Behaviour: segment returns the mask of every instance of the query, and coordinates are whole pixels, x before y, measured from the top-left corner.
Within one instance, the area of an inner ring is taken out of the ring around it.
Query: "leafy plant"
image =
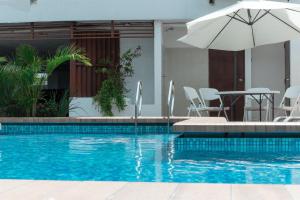
[[[72,45],[58,48],[56,52],[53,56],[50,55],[46,58],[40,57],[36,49],[29,45],[22,45],[17,47],[15,55],[13,59],[7,60],[4,58],[0,58],[0,88],[3,93],[0,97],[0,115],[5,116],[36,116],[38,101],[42,99],[43,95],[43,84],[58,66],[67,61],[76,61],[81,62],[86,65],[91,66],[90,59],[86,57],[83,51]],[[40,72],[44,72],[47,76],[39,76]]]
[[[103,65],[96,70],[98,73],[102,73],[107,75],[107,80],[103,81],[100,89],[97,93],[93,100],[96,105],[100,107],[102,113],[106,116],[113,116],[112,109],[114,105],[117,107],[118,111],[122,111],[127,107],[125,99],[126,93],[130,91],[126,87],[125,81],[127,77],[132,77],[134,73],[134,67],[133,62],[136,58],[141,56],[141,47],[139,46],[134,50],[130,49],[128,50],[120,56],[120,62],[114,66],[110,60],[106,60],[102,61]]]
[[[48,100],[44,99],[38,104],[38,109],[37,116],[44,117],[67,117],[69,113],[70,112],[76,109],[81,108],[72,103],[72,98],[69,97],[69,92],[67,91],[65,92],[61,98],[56,92],[53,92]]]

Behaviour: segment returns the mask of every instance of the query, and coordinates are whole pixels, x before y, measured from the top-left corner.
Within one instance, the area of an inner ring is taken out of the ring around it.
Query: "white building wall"
[[[153,38],[145,38],[147,39],[139,38],[122,38],[120,41],[120,52],[121,54],[130,49],[134,49],[140,45],[142,49],[142,55],[134,61],[134,74],[132,78],[128,78],[126,82],[127,88],[130,90],[128,94],[128,98],[129,98],[131,103],[134,104],[137,83],[140,79],[143,84],[143,104],[154,104],[154,42]]]
[[[300,55],[300,39],[295,39],[297,40],[292,40],[290,43],[290,82],[291,86],[296,85],[300,85]],[[290,0],[291,3],[300,3],[300,0]]]
[[[290,80],[291,86],[296,85],[300,85],[300,39],[296,40],[291,41],[290,46]]]
[[[75,21],[98,20],[177,20],[181,19],[186,20],[190,20],[215,10],[231,4],[237,0],[217,0],[214,6],[210,5],[208,0],[148,0],[67,0],[38,0],[36,4],[32,5],[29,12],[25,12],[6,6],[0,6],[0,23],[15,22],[26,22],[49,21]]]
[[[285,90],[284,76],[285,74],[285,58],[284,43],[275,44],[257,47],[252,50],[252,87],[266,87],[272,90],[278,90],[282,93],[280,95],[276,95],[275,98],[276,103],[279,104]]]
[[[268,88],[272,90],[280,91],[280,94],[275,94],[275,107],[279,105],[285,91],[285,84],[284,80],[285,76],[285,52],[283,43],[275,44],[257,47],[252,50],[252,60],[251,87],[264,87]],[[258,118],[258,112],[254,112],[252,116],[256,121]]]
[[[172,79],[175,83],[175,96],[174,115],[179,116],[187,116],[187,108],[188,104],[184,95],[183,86],[188,86],[196,88],[204,87],[208,87],[208,80],[209,76],[208,71],[208,50],[199,49],[195,48],[166,48],[165,51],[164,80],[164,96],[163,100],[165,106],[167,102],[167,97],[169,82]],[[166,106],[164,108],[164,113],[167,113]]]

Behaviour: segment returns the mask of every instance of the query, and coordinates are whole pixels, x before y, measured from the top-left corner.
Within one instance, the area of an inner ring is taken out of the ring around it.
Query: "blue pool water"
[[[221,183],[233,183],[300,184],[300,139],[296,138],[280,139],[282,138],[271,139],[239,138],[235,139],[213,138],[174,139],[179,135],[173,134],[144,134],[140,135],[130,134],[2,134],[0,138],[0,179],[76,180],[121,181],[174,182]]]

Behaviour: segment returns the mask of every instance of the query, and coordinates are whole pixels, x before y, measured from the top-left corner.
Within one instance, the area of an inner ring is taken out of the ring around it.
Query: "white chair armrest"
[[[285,120],[289,117],[283,116],[278,116],[280,117],[276,117],[273,121],[274,122],[284,122],[284,120]]]
[[[300,117],[288,117],[283,121],[286,122],[299,121],[300,121]]]

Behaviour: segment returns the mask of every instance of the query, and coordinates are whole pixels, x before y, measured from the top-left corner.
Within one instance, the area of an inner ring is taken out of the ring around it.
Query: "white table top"
[[[280,94],[280,91],[275,91],[261,92],[257,92],[241,91],[219,91],[221,92],[217,92],[216,94],[221,95],[254,95],[269,94]]]

